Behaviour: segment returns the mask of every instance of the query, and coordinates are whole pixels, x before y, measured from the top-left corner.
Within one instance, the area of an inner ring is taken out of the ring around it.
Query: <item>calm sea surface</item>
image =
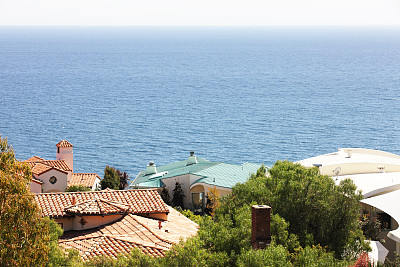
[[[8,139],[19,159],[26,159],[34,155],[55,160],[56,142],[66,139],[74,145],[74,172],[97,172],[102,176],[105,165],[111,165],[129,173],[132,178],[151,161],[160,165],[187,158],[190,150],[210,160],[231,163],[255,162],[270,165],[280,159],[297,160],[335,151],[342,147],[359,147],[377,149],[400,154],[400,28],[314,28],[310,27],[246,28],[223,28],[91,27],[0,27],[0,134]]]

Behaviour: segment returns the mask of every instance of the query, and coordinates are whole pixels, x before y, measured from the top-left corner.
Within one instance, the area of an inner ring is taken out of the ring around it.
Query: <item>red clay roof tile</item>
[[[73,147],[73,145],[69,142],[67,140],[63,140],[56,144],[57,147]]]
[[[73,205],[65,208],[65,212],[69,214],[82,215],[103,215],[120,214],[124,214],[129,210],[130,206],[128,205],[118,203],[114,202],[104,199],[95,198],[90,200]]]
[[[68,183],[68,187],[70,186],[74,186],[79,185],[84,186],[90,188],[92,188],[96,181],[96,179],[102,179],[95,173],[72,173],[70,180]]]
[[[37,156],[34,156],[24,161],[25,162],[37,162],[44,161],[46,160]]]
[[[70,216],[65,212],[65,208],[73,205],[73,197],[76,204],[97,198],[101,198],[110,201],[131,206],[127,212],[135,214],[145,214],[164,213],[168,213],[169,209],[155,189],[141,189],[139,190],[122,190],[102,191],[80,192],[66,192],[48,193],[36,194],[35,199],[42,211],[43,216],[47,216],[57,218]]]

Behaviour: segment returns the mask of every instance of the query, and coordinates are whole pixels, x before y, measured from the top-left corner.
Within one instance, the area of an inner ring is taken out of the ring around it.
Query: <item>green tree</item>
[[[0,135],[0,261],[2,266],[37,266],[44,265],[47,260],[49,249],[48,244],[50,240],[48,223],[46,219],[42,218],[38,207],[34,200],[29,188],[32,175],[30,169],[27,165],[16,160],[13,149],[8,144],[7,139],[2,139]]]
[[[120,177],[118,173],[114,167],[111,167],[107,165],[104,171],[104,177],[100,182],[102,191],[103,190],[107,188],[117,190],[119,190],[120,186]]]
[[[183,191],[181,183],[177,182],[176,181],[175,187],[173,191],[173,195],[172,202],[173,207],[181,207],[182,210],[184,208],[184,204],[183,200],[185,196],[184,191]]]
[[[119,190],[124,190],[129,184],[128,185],[129,177],[129,176],[127,172],[123,172],[118,169],[115,171],[118,173],[120,181],[119,188]]]
[[[166,186],[163,186],[162,190],[160,194],[160,195],[165,203],[168,205],[171,205],[170,197],[168,189],[167,190]]]
[[[320,174],[318,168],[307,168],[301,165],[287,161],[277,161],[268,173],[262,168],[245,183],[236,185],[233,189],[232,194],[222,200],[221,208],[217,211],[221,214],[230,214],[239,207],[248,206],[252,203],[270,205],[272,209],[289,223],[288,234],[295,234],[303,247],[321,244],[320,245],[335,253],[336,258],[354,257],[363,249],[367,249],[363,241],[363,237],[358,220],[360,210],[359,201],[362,197],[360,193],[356,192],[356,186],[348,179],[343,181],[338,185],[329,177]]]
[[[80,185],[74,185],[69,187],[64,191],[67,192],[80,192],[91,191],[91,189],[87,187]]]

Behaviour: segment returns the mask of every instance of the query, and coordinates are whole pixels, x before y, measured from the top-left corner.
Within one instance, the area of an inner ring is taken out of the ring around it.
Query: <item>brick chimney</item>
[[[271,229],[270,225],[271,221],[271,207],[264,205],[252,205],[252,226],[251,243],[253,249],[265,249],[271,242]]]

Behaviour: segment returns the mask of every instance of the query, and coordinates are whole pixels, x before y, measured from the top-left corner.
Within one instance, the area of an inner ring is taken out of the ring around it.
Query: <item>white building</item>
[[[96,173],[73,173],[73,145],[66,140],[62,140],[56,145],[57,147],[56,160],[46,160],[37,156],[34,156],[25,161],[31,168],[33,176],[30,187],[32,193],[64,192],[69,186],[79,185],[87,187],[93,190],[98,187],[101,179]]]
[[[383,241],[383,246],[389,250],[388,258],[394,258],[394,252],[400,254],[400,231],[399,227],[400,217],[400,156],[386,152],[376,150],[356,148],[343,148],[336,152],[305,159],[298,162],[306,167],[318,167],[322,174],[330,176],[335,179],[337,183],[346,178],[350,178],[362,193],[364,198],[361,202],[366,213],[373,212],[377,214],[382,224],[382,231],[379,237]]]

